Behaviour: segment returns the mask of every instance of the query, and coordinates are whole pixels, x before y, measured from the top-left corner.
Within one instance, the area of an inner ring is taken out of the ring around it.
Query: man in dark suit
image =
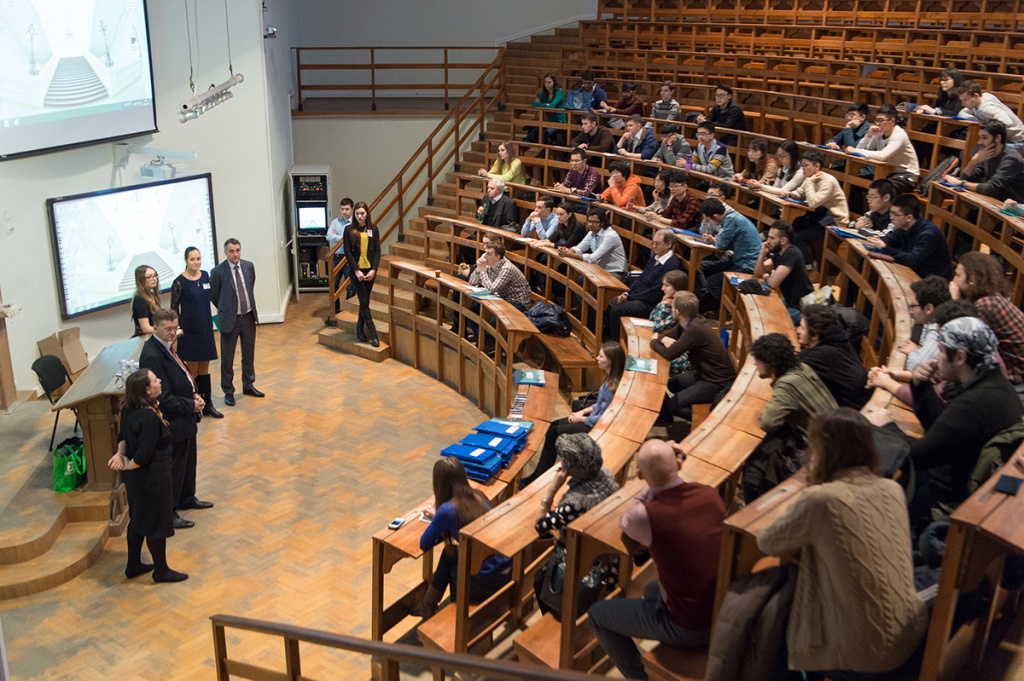
[[[159,309],[153,315],[154,333],[144,345],[139,360],[140,367],[151,370],[161,381],[162,391],[159,400],[159,408],[171,431],[173,497],[176,509],[174,523],[176,529],[191,528],[195,524],[178,516],[177,509],[205,509],[214,506],[211,502],[198,500],[196,496],[197,443],[197,424],[205,404],[183,362],[177,357],[173,345],[178,333],[178,316],[173,310]]]
[[[518,211],[514,201],[505,192],[504,181],[500,178],[490,178],[487,184],[485,194],[477,209],[477,218],[479,222],[488,226],[502,228],[509,224],[518,225]],[[461,245],[459,249],[461,261],[472,266],[478,260],[475,251],[472,247]],[[474,230],[463,232],[462,236],[466,238],[472,238],[476,235]],[[518,236],[519,229],[517,226],[512,236]]]
[[[237,239],[229,238],[224,243],[225,259],[212,270],[210,276],[210,295],[218,310],[218,326],[220,331],[221,367],[221,381],[225,405],[235,406],[234,372],[233,367],[236,344],[241,339],[242,388],[245,395],[262,398],[264,393],[255,388],[254,353],[258,319],[253,291],[256,278],[253,262],[241,260],[241,244]]]
[[[671,229],[664,228],[655,232],[652,238],[651,256],[640,275],[630,283],[630,290],[614,299],[604,316],[607,323],[606,337],[617,340],[620,330],[620,321],[622,317],[648,317],[658,303],[664,296],[661,286],[664,275],[669,271],[682,269],[682,264],[674,252],[675,236]]]

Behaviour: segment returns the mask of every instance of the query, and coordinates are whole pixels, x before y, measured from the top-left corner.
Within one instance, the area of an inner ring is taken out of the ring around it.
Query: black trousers
[[[371,333],[375,336],[376,332],[370,308],[370,297],[376,277],[374,279],[360,281],[354,278],[353,283],[359,303],[358,321],[364,325],[367,331]],[[369,272],[372,268],[359,268],[364,275]]]
[[[255,381],[254,358],[256,335],[256,324],[254,312],[250,312],[245,315],[237,318],[235,325],[231,332],[221,332],[220,336],[221,360],[221,386],[225,396],[234,395],[234,359],[237,342],[241,339],[241,349],[242,357],[241,361],[243,390],[252,388]]]
[[[197,443],[196,434],[183,440],[172,442],[172,478],[173,490],[172,497],[175,508],[179,507],[184,503],[196,496],[197,452]]]

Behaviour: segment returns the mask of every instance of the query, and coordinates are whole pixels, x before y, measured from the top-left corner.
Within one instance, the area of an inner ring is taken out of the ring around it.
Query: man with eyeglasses
[[[584,70],[581,75],[581,91],[590,94],[592,98],[591,109],[598,112],[603,111],[602,103],[607,103],[608,97],[605,90],[596,84],[596,76],[593,70]]]
[[[621,317],[648,317],[659,301],[663,298],[662,281],[665,274],[671,271],[682,269],[682,264],[674,252],[675,236],[671,229],[658,229],[651,238],[651,256],[640,275],[630,283],[630,290],[613,299],[605,317],[607,324],[606,336],[610,339],[618,339]]]
[[[734,174],[734,168],[726,146],[715,139],[716,127],[713,122],[706,120],[698,125],[697,134],[697,145],[691,158],[691,169],[695,171],[716,176],[730,181]]]
[[[588,165],[585,160],[586,154],[582,148],[576,148],[571,151],[569,164],[570,168],[563,181],[554,185],[554,190],[583,197],[590,197],[601,191],[601,185],[600,174],[595,168]]]
[[[721,202],[725,208],[726,213],[726,217],[735,210],[726,203],[733,197],[733,189],[727,184],[723,182],[713,182],[705,193],[705,199],[715,199]],[[715,221],[706,216],[702,216],[699,232],[702,236],[707,235],[715,237],[721,232],[721,223]]]
[[[903,194],[894,199],[889,217],[895,229],[883,237],[869,237],[866,242],[873,250],[868,251],[871,258],[897,263],[911,268],[922,278],[937,274],[948,281],[954,277],[950,253],[947,242],[941,231],[935,224],[920,216],[920,203],[913,194]]]
[[[688,180],[684,172],[676,171],[669,176],[668,187],[671,198],[669,203],[661,215],[650,216],[652,220],[676,229],[693,230],[697,227],[700,219],[700,198],[688,191]]]
[[[784,197],[799,199],[807,203],[811,211],[794,219],[792,225],[796,235],[793,243],[800,251],[806,264],[814,261],[814,245],[823,240],[825,228],[831,225],[848,225],[849,210],[846,197],[837,179],[823,169],[825,158],[824,153],[817,149],[809,149],[802,154],[800,163],[804,179],[803,183],[796,190],[783,194]]]
[[[845,118],[845,124],[842,130],[824,144],[831,149],[838,150],[856,146],[867,133],[872,124],[868,121],[869,108],[864,102],[855,102],[849,106]]]
[[[886,104],[879,108],[875,117],[875,124],[871,126],[863,139],[855,146],[847,146],[845,150],[849,154],[857,153],[871,159],[897,166],[901,169],[892,173],[887,178],[893,183],[898,194],[911,191],[915,188],[920,174],[920,168],[917,154],[906,131],[897,124],[898,112],[892,104]]]
[[[872,182],[869,187],[866,195],[868,211],[851,225],[854,230],[868,230],[866,235],[873,236],[880,236],[890,229],[890,212],[895,190],[891,182],[885,179],[880,179]]]
[[[599,207],[592,207],[588,214],[586,223],[588,232],[581,243],[571,249],[563,246],[558,247],[558,254],[563,257],[579,259],[589,263],[594,263],[622,279],[627,271],[627,260],[621,238],[611,225],[607,210]]]
[[[715,103],[707,116],[699,115],[697,119],[697,123],[710,122],[717,126],[734,130],[747,131],[747,122],[743,110],[733,99],[733,90],[729,85],[721,84],[715,88]],[[738,141],[738,137],[735,133],[722,136],[721,143],[725,145],[735,146]]]

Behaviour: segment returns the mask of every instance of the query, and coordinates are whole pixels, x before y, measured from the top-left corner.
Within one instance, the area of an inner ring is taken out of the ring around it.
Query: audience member
[[[588,213],[586,221],[588,232],[579,244],[570,248],[562,246],[558,248],[559,255],[565,258],[573,258],[596,264],[623,279],[628,270],[626,255],[620,236],[611,225],[608,211],[599,207],[592,207]]]
[[[966,189],[986,195],[1001,201],[1010,200],[1024,203],[1024,162],[1017,147],[1006,144],[1006,127],[1000,120],[991,119],[982,122],[978,134],[978,145],[963,167],[959,178],[947,174],[942,179],[949,184],[962,186]]]
[[[1016,114],[993,94],[989,92],[985,92],[977,81],[971,80],[963,83],[957,90],[963,107],[959,112],[959,116],[970,117],[983,121],[995,119],[1001,122],[1006,127],[1006,143],[1017,144],[1024,143],[1024,124]]]
[[[897,482],[879,476],[879,458],[870,424],[855,410],[844,408],[822,412],[811,424],[807,439],[808,485],[786,511],[757,537],[758,548],[770,555],[787,556],[799,551],[799,569],[786,635],[788,666],[793,670],[818,673],[805,678],[860,679],[903,678],[914,675],[918,651],[928,625],[928,612],[916,589],[904,492]]]
[[[525,169],[521,161],[517,157],[514,142],[508,140],[498,144],[497,151],[497,156],[490,170],[483,168],[478,169],[477,174],[482,177],[497,178],[506,183],[527,184],[527,179]]]
[[[631,210],[636,207],[645,207],[645,202],[639,176],[631,174],[629,162],[616,161],[609,164],[608,188],[599,196],[604,203],[612,203],[620,208],[626,208]]]
[[[697,126],[697,145],[691,157],[690,169],[696,171],[730,180],[734,174],[734,170],[731,158],[725,145],[715,139],[716,125],[708,119]]]
[[[866,194],[868,211],[854,222],[851,227],[858,230],[868,230],[879,233],[873,236],[882,236],[886,233],[895,229],[890,216],[890,212],[895,193],[892,183],[885,179],[877,179],[870,184]]]
[[[706,233],[701,238],[707,243],[713,243],[716,249],[725,253],[723,257],[714,260],[706,259],[702,262],[698,275],[695,291],[700,299],[709,294],[714,302],[712,308],[716,309],[722,293],[724,272],[729,271],[753,273],[762,243],[757,229],[751,221],[737,211],[727,211],[726,206],[717,199],[712,198],[703,200],[700,209],[705,219],[714,224],[718,230],[717,237]]]
[[[858,101],[850,105],[845,116],[845,124],[842,130],[826,142],[825,146],[835,150],[844,149],[848,147],[856,147],[860,141],[867,133],[871,125],[868,121],[869,109],[866,103]]]
[[[680,133],[680,126],[673,124],[668,124],[661,127],[661,145],[650,159],[663,164],[679,168],[685,168],[687,162],[693,153],[689,144]]]
[[[642,117],[638,115],[630,115],[625,124],[625,131],[620,137],[617,146],[617,154],[633,159],[649,160],[659,148],[657,141],[652,130],[644,126]]]
[[[554,232],[547,238],[535,243],[535,247],[563,247],[570,248],[580,243],[586,235],[586,227],[577,220],[572,204],[567,201],[559,204],[554,210],[557,222]]]
[[[549,425],[536,467],[531,474],[522,478],[519,483],[520,490],[528,485],[545,472],[554,464],[557,454],[556,441],[562,435],[572,433],[588,433],[594,426],[611,403],[624,371],[626,354],[619,342],[605,342],[597,356],[598,367],[605,373],[605,379],[598,391],[596,401],[573,412],[567,417],[555,420]]]
[[[659,88],[660,99],[653,103],[651,113],[651,117],[657,119],[676,121],[681,120],[681,111],[679,103],[674,98],[676,88],[675,84],[670,81],[665,81]]]
[[[796,235],[794,243],[800,250],[806,263],[812,263],[814,259],[814,246],[823,240],[825,228],[831,225],[848,225],[849,211],[846,197],[837,179],[823,169],[825,158],[823,153],[817,149],[810,149],[803,153],[801,164],[804,180],[800,187],[783,195],[805,201],[812,211],[793,220],[792,225]]]
[[[676,229],[693,230],[699,223],[701,201],[699,197],[688,191],[688,182],[686,174],[680,171],[674,171],[669,177],[668,189],[671,197],[668,205],[660,215],[654,216],[655,220]]]
[[[802,308],[802,317],[797,329],[797,338],[801,349],[798,360],[810,367],[816,372],[839,406],[860,410],[868,401],[873,393],[867,386],[868,374],[857,353],[850,343],[848,335],[835,311],[829,306],[813,304]]]
[[[651,255],[640,275],[630,282],[628,291],[614,298],[606,314],[608,336],[612,339],[618,338],[621,317],[645,317],[649,315],[662,296],[662,278],[668,272],[682,269],[682,264],[673,251],[676,235],[669,229],[659,229],[653,234],[651,242]]]
[[[612,154],[616,152],[616,140],[608,128],[600,124],[600,120],[595,114],[588,112],[581,117],[581,132],[570,140],[570,146],[598,153],[607,153]],[[599,167],[601,163],[601,157],[595,155],[588,158],[588,164]]]
[[[716,181],[711,183],[705,194],[705,199],[718,199],[725,207],[727,217],[734,209],[729,206],[727,201],[732,198],[733,192],[732,187],[724,182]],[[702,216],[699,230],[701,235],[709,235],[717,237],[721,230],[721,223],[716,222],[706,216]]]
[[[922,105],[916,110],[922,113],[949,116],[956,116],[963,107],[958,91],[959,87],[965,82],[961,73],[958,68],[944,68],[940,73],[940,88],[936,99],[932,105]]]
[[[600,107],[603,112],[623,116],[631,116],[636,115],[643,116],[644,112],[644,105],[643,101],[636,93],[637,85],[631,81],[625,81],[622,86],[620,99],[614,105],[610,105],[606,102],[601,102]]]
[[[792,140],[784,140],[777,149],[775,155],[779,165],[778,173],[771,184],[765,184],[753,179],[747,181],[747,185],[757,191],[765,191],[772,194],[784,196],[800,187],[804,181],[799,149],[798,145]]]
[[[547,73],[542,79],[542,88],[531,104],[535,107],[550,109],[563,109],[565,102],[564,90],[559,86],[555,73]],[[564,132],[561,128],[545,128],[544,132],[543,143],[556,146],[563,144],[565,139]],[[523,141],[531,143],[538,141],[538,128],[534,126],[525,127],[526,136]],[[550,113],[545,116],[546,122],[561,123],[566,123],[566,113]]]
[[[135,286],[135,295],[132,301],[132,317],[135,328],[132,338],[154,333],[153,315],[160,307],[160,291],[159,276],[155,269],[147,265],[140,265],[134,270]]]
[[[665,359],[671,361],[685,354],[692,369],[672,377],[667,384],[672,397],[665,397],[662,408],[662,419],[678,417],[688,421],[692,418],[692,405],[702,403],[716,404],[729,388],[737,376],[732,360],[718,334],[699,313],[699,301],[694,293],[687,291],[676,292],[673,302],[673,318],[676,324],[662,333],[653,333],[650,343],[651,349]]]
[[[581,81],[580,90],[591,95],[592,99],[590,109],[598,112],[603,111],[602,103],[607,103],[608,99],[607,94],[603,88],[596,84],[596,76],[593,70],[584,70],[581,74]]]
[[[733,99],[733,90],[729,85],[719,84],[714,91],[715,103],[706,117],[702,115],[697,117],[697,122],[702,123],[706,120],[717,126],[731,130],[744,131],[748,129],[745,115],[742,109]],[[731,133],[723,136],[721,143],[728,146],[735,146],[738,140],[738,136]]]
[[[518,223],[517,209],[514,201],[505,193],[504,180],[495,177],[488,180],[484,196],[477,210],[477,218],[479,222],[492,227],[504,227],[508,225]]]
[[[868,250],[869,257],[897,263],[911,268],[922,278],[935,274],[949,280],[953,273],[950,253],[946,239],[937,226],[920,215],[920,202],[914,194],[901,194],[894,199],[888,216],[895,229],[881,237],[869,237],[866,242],[873,250]]]
[[[845,152],[852,154],[859,154],[871,159],[898,166],[899,170],[890,173],[887,177],[893,184],[897,194],[913,191],[916,187],[920,173],[920,169],[917,154],[906,131],[897,123],[898,112],[892,104],[886,104],[879,108],[875,116],[875,124],[870,127],[867,133],[856,146],[847,146]]]
[[[647,547],[659,575],[645,586],[643,599],[614,598],[598,602],[589,609],[588,620],[601,646],[625,678],[647,679],[634,637],[656,640],[675,647],[700,648],[708,643],[713,609],[722,526],[725,515],[724,504],[715,489],[702,484],[686,482],[679,474],[686,454],[677,443],[653,439],[642,444],[637,455],[637,477],[647,484],[623,513],[619,524],[629,548]]]
[[[550,195],[539,195],[535,203],[535,207],[523,224],[521,235],[525,237],[534,237],[541,240],[549,240],[557,229],[558,219],[553,210],[557,199]]]
[[[658,172],[653,181],[652,201],[646,206],[637,207],[637,213],[651,217],[662,215],[667,208],[672,198],[669,189],[669,182],[674,170],[666,169]]]
[[[770,184],[774,181],[779,169],[777,161],[767,151],[767,144],[765,140],[759,138],[751,140],[747,154],[747,163],[741,172],[734,175],[732,179],[736,182],[747,182],[752,179],[764,184]]]
[[[770,226],[767,237],[761,249],[753,270],[755,277],[762,279],[771,289],[780,291],[794,324],[800,321],[800,301],[802,297],[812,292],[813,287],[807,276],[804,259],[799,249],[793,245],[794,233],[792,226],[779,219]]]
[[[579,148],[574,148],[570,153],[570,158],[569,162],[570,168],[562,182],[554,184],[554,189],[564,193],[568,193],[583,197],[590,197],[601,190],[600,172],[586,163],[586,154],[584,150]]]
[[[686,290],[687,276],[683,270],[674,270],[664,273],[661,286],[662,298],[648,317],[653,324],[652,330],[656,333],[663,333],[676,323],[673,313],[674,298],[676,293]],[[687,354],[685,353],[670,361],[669,375],[673,376],[691,368]]]
[[[505,246],[499,242],[490,242],[478,260],[475,269],[469,280],[470,285],[484,288],[524,312],[530,306],[531,299],[529,286],[521,270],[505,257]]]
[[[431,521],[420,537],[420,550],[427,551],[441,543],[445,544],[432,580],[419,604],[410,609],[410,614],[423,618],[431,618],[449,587],[453,603],[457,592],[459,530],[491,509],[484,494],[470,486],[463,464],[455,457],[440,457],[433,466],[433,486],[434,504],[422,510],[422,515]],[[469,598],[471,603],[478,603],[490,597],[508,581],[511,574],[511,561],[505,556],[493,554],[484,559],[480,570],[470,578]]]

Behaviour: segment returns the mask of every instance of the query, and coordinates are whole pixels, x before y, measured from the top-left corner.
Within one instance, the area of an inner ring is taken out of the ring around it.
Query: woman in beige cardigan
[[[890,673],[920,664],[918,652],[927,627],[926,607],[914,588],[908,514],[903,489],[894,481],[879,477],[877,452],[871,426],[861,414],[847,407],[820,414],[811,424],[808,432],[809,485],[784,515],[769,526],[758,539],[759,549],[774,556],[799,552],[799,573],[787,631],[788,662],[791,669],[816,672],[832,680],[867,680],[890,678]]]

